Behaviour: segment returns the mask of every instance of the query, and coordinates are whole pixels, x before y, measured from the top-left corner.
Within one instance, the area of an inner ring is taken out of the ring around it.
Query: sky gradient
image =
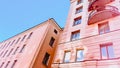
[[[54,18],[61,27],[64,27],[68,13],[70,4],[69,0],[0,0],[0,42],[9,38],[23,31],[25,31],[25,30],[38,24],[45,21],[50,18]]]

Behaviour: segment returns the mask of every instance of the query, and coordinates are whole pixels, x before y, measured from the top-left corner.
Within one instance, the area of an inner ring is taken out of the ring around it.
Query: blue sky
[[[54,18],[61,27],[64,27],[68,13],[70,4],[69,0],[0,0],[0,41],[2,41],[19,33],[25,30],[42,22],[50,18]]]

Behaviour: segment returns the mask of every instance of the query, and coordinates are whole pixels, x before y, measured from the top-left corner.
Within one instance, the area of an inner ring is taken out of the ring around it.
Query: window
[[[31,35],[32,37],[33,32],[31,32],[28,37],[27,39],[30,39]]]
[[[52,48],[53,45],[55,40],[52,36],[49,43],[49,44]]]
[[[7,44],[6,48],[7,47],[10,45],[11,41]]]
[[[81,17],[77,17],[79,18],[74,19],[74,23],[73,26],[80,24],[81,24],[81,20],[82,22]]]
[[[16,64],[17,60],[14,60],[13,64],[12,64],[11,68],[14,68],[15,64]]]
[[[14,44],[15,40],[11,43],[11,46]]]
[[[3,50],[0,54],[1,57],[4,52]]]
[[[8,50],[6,50],[6,51],[3,56],[3,57],[7,54]]]
[[[112,43],[107,43],[109,44],[101,44],[100,47],[101,55],[101,59],[105,59],[114,58],[114,52],[113,48]]]
[[[4,62],[2,62],[2,65],[1,63],[0,68],[2,68],[4,64]]]
[[[83,2],[81,1],[83,0],[78,0],[77,3],[77,5]]]
[[[109,32],[110,31],[109,27],[108,22],[103,23],[98,25],[99,30],[99,34],[103,34]]]
[[[76,9],[76,14],[82,12],[83,7],[80,7]]]
[[[25,41],[23,40],[27,37],[26,36],[25,34],[21,41]]]
[[[14,52],[13,55],[16,54],[17,50],[18,52],[19,47],[17,47]]]
[[[54,28],[54,33],[57,34],[59,32],[55,29]]]
[[[77,54],[76,61],[83,61],[84,56],[83,55],[83,50],[77,50]]]
[[[3,47],[4,48],[5,47],[7,43],[5,43]]]
[[[19,53],[22,53],[24,50],[26,46],[26,44],[24,45],[23,46],[20,51]]]
[[[19,39],[16,41],[16,45],[18,43],[21,38],[17,38]]]
[[[8,54],[7,57],[12,53],[13,49],[13,47]]]
[[[6,68],[7,68],[10,62],[11,61],[8,61],[5,67]]]
[[[50,59],[50,54],[46,53],[42,62],[43,64],[48,65],[49,57]]]
[[[76,40],[80,38],[80,31],[78,30],[79,31],[72,32],[71,39],[72,40]]]
[[[70,53],[72,52],[68,51],[66,53],[65,51],[64,57],[64,61],[65,63],[70,62]]]

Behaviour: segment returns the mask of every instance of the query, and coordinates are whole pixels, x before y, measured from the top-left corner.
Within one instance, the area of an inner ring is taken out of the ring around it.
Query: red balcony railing
[[[118,15],[120,15],[120,13],[116,7],[112,6],[105,6],[104,10],[102,7],[102,10],[98,10],[100,11],[96,10],[92,11],[89,16],[88,20],[88,24],[91,24],[104,20],[114,17]]]

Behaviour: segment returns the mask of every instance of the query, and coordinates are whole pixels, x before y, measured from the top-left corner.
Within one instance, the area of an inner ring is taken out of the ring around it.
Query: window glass
[[[70,62],[70,52],[65,52],[64,62]]]
[[[83,56],[84,58],[83,54],[83,50],[77,50],[77,59],[75,60],[79,61],[83,61]]]

